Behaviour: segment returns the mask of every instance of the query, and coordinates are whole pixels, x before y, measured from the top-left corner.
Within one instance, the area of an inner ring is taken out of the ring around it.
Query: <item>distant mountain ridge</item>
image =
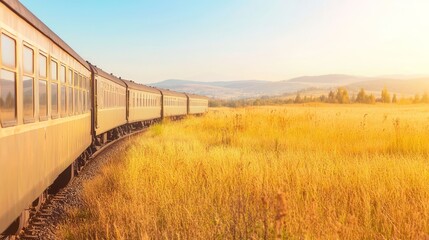
[[[294,93],[298,91],[303,91],[310,89],[328,90],[342,86],[353,92],[357,92],[361,88],[371,92],[378,92],[385,86],[392,92],[408,95],[420,94],[424,91],[429,91],[429,77],[423,77],[415,79],[407,79],[402,75],[396,78],[391,74],[392,78],[382,77],[366,77],[341,74],[328,74],[330,75],[312,76],[304,76],[281,81],[248,80],[234,81],[224,81],[206,82],[185,80],[173,79],[162,81],[157,83],[149,84],[151,86],[168,89],[181,92],[186,92],[203,95],[214,98],[227,99],[254,98],[264,96],[271,96]]]

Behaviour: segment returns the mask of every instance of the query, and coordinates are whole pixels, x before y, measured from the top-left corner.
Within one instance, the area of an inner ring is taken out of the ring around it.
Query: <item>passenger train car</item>
[[[136,125],[135,124],[143,126],[149,125],[161,119],[162,115],[162,95],[160,90],[155,88],[136,83],[132,81],[128,81],[124,80],[124,81],[127,86],[127,93],[128,99],[127,104],[127,123]]]
[[[160,89],[161,92],[163,96],[163,101],[162,116],[165,117],[179,118],[184,116],[187,115],[188,108],[187,103],[187,95],[183,93],[180,93],[167,90],[163,89]]]
[[[187,96],[188,112],[186,113],[191,114],[200,114],[205,112],[208,111],[208,99],[207,97],[193,94],[186,94]]]
[[[114,76],[87,62],[19,2],[15,0],[0,0],[0,235],[16,235],[27,223],[31,212],[37,211],[50,193],[54,193],[66,185],[89,157],[95,151],[108,142],[165,118],[180,118],[190,114],[201,114],[207,111],[208,101],[206,97],[175,92],[146,86]]]

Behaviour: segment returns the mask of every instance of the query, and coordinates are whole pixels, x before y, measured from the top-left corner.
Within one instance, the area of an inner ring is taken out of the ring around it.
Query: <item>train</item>
[[[179,119],[189,115],[201,115],[208,111],[208,97],[147,86],[113,75],[86,61],[24,6],[17,0],[0,0],[0,7],[0,233],[0,237],[18,234],[28,223],[30,216],[39,210],[49,194],[54,194],[69,183],[73,176],[78,173],[93,154],[108,143],[166,118]]]

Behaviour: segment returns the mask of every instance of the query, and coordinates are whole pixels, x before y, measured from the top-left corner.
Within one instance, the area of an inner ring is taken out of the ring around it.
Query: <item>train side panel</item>
[[[141,121],[145,121],[150,120],[157,119],[161,118],[161,93],[156,93],[131,89],[130,90],[129,116],[128,121],[130,123]]]
[[[51,40],[20,17],[1,1],[0,6],[0,33],[1,59],[14,59],[14,61],[0,61],[0,102],[0,159],[0,234],[13,221],[47,188],[52,184],[56,177],[80,155],[91,143],[91,119],[89,110],[89,80],[90,72],[87,66],[73,57]]]
[[[182,116],[187,115],[187,98],[185,95],[181,96],[168,95],[164,93],[163,100],[163,112],[164,110],[163,116],[166,117],[171,117]]]
[[[189,96],[189,110],[188,114],[202,114],[208,111],[208,99],[199,97],[195,97]]]
[[[56,178],[59,174],[73,162],[91,144],[90,125],[90,117],[88,113],[70,118],[31,124],[12,128],[1,129],[0,144],[0,183],[1,181],[0,198],[1,213],[0,220],[0,231],[2,231],[14,220],[18,217],[22,210],[27,208]]]
[[[96,75],[97,91],[96,121],[95,128],[96,134],[97,136],[110,130],[127,123],[126,116],[126,87],[115,82],[109,79],[102,75]]]

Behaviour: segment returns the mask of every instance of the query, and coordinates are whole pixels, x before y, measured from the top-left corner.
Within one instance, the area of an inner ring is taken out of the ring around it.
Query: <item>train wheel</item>
[[[36,212],[40,210],[41,206],[43,205],[47,198],[47,191],[44,191],[34,202],[33,200],[32,206]]]
[[[27,209],[21,213],[21,214],[6,230],[1,234],[5,236],[6,236],[10,235],[9,239],[14,239],[14,236],[12,235],[18,235],[22,229],[28,225],[28,223],[30,215],[30,211]]]

